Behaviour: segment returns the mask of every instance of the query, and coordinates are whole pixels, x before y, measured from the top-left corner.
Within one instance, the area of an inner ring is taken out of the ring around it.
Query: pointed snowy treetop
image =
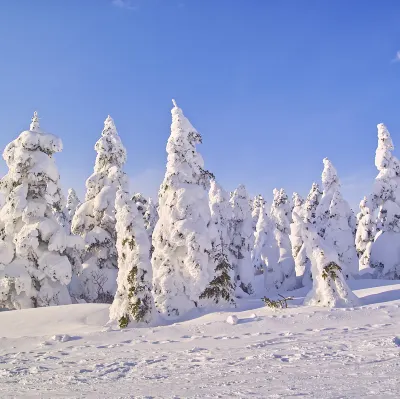
[[[274,198],[273,201],[273,206],[278,207],[282,204],[286,204],[288,201],[289,200],[287,195],[284,189],[282,188],[279,190],[275,188],[273,191]]]
[[[252,203],[252,209],[254,210],[258,208],[262,208],[265,204],[266,202],[261,194],[259,194],[255,196]]]
[[[209,197],[211,216],[214,221],[217,221],[225,225],[232,216],[232,210],[229,204],[229,197],[227,193],[218,182],[213,178],[210,183]]]
[[[385,125],[381,123],[377,125],[378,133],[378,145],[376,151],[375,162],[376,168],[380,171],[384,169],[390,168],[391,164],[392,156],[391,152],[395,149],[389,132]]]
[[[323,159],[324,168],[322,174],[322,184],[324,192],[325,193],[331,190],[332,190],[336,191],[340,186],[339,178],[338,177],[337,172],[331,161],[327,158]]]
[[[102,132],[103,137],[104,136],[111,135],[118,135],[118,133],[113,119],[109,114],[104,122],[104,128]]]
[[[304,199],[296,192],[294,192],[292,198],[292,200],[294,207],[301,207],[304,203]]]
[[[33,117],[32,117],[29,130],[32,131],[37,132],[41,132],[40,128],[39,119],[37,111],[35,111]]]
[[[233,209],[233,215],[236,220],[242,221],[251,216],[250,210],[250,206],[247,192],[245,186],[241,184],[237,188],[232,194],[230,200],[231,205]]]

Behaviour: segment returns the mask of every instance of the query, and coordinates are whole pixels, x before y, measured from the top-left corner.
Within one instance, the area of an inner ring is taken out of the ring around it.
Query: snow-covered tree
[[[326,157],[323,161],[324,167],[322,174],[323,194],[319,205],[317,209],[318,221],[318,234],[323,238],[328,241],[330,246],[333,246],[338,254],[343,273],[347,277],[358,275],[358,260],[355,245],[355,219],[354,214],[349,205],[343,198],[340,191],[340,182],[336,170],[331,162]]]
[[[63,206],[63,198],[59,182],[59,174],[53,154],[62,151],[62,142],[58,137],[44,132],[40,129],[38,116],[35,111],[29,130],[23,132],[5,148],[3,155],[9,169],[8,173],[0,180],[0,190],[5,198],[5,203],[0,212],[0,307],[15,309],[65,304],[72,303],[67,287],[71,279],[71,264],[64,254],[67,248],[73,248],[76,242],[56,220],[53,209],[61,210]]]
[[[252,202],[251,210],[252,222],[253,231],[255,232],[256,230],[256,226],[258,222],[260,214],[260,213],[266,202],[261,194],[255,196]]]
[[[343,275],[339,260],[338,254],[333,247],[317,233],[315,226],[310,223],[305,223],[300,216],[294,214],[295,221],[302,231],[303,239],[307,251],[307,255],[311,261],[312,266],[313,286],[311,290],[305,299],[304,304],[311,306],[342,307],[348,307],[357,306],[359,303],[358,299],[347,285],[345,277]]]
[[[145,214],[148,206],[148,201],[141,193],[137,193],[133,195],[132,200],[136,205],[138,210],[142,215],[143,218]]]
[[[304,206],[304,219],[307,223],[316,224],[317,214],[317,209],[321,200],[322,194],[322,193],[318,184],[314,182],[310,191],[306,199]]]
[[[116,291],[117,259],[115,221],[115,201],[117,189],[127,189],[127,178],[122,169],[126,161],[126,151],[117,132],[113,119],[109,115],[104,123],[104,127],[101,137],[96,143],[95,148],[97,155],[93,173],[88,179],[86,183],[87,190],[85,200],[76,211],[72,223],[72,233],[81,235],[84,239],[86,246],[84,257],[83,271],[81,277],[83,290],[82,297],[86,300],[92,302],[111,302]]]
[[[232,216],[230,230],[230,248],[232,264],[235,274],[235,280],[238,293],[240,296],[240,290],[250,295],[254,293],[254,269],[251,258],[251,252],[254,246],[254,234],[252,226],[252,218],[248,195],[244,185],[239,185],[237,189],[231,194],[230,202],[232,209]]]
[[[300,227],[296,224],[296,220],[293,216],[294,213],[302,218],[302,220],[305,220],[306,207],[304,199],[297,193],[293,193],[292,200],[293,205],[292,216],[293,221],[290,226],[290,238],[292,250],[292,254],[295,264],[296,277],[303,278],[306,266],[309,261],[306,255],[306,252],[303,243],[302,235]],[[308,267],[309,273],[310,271],[310,267]]]
[[[145,213],[143,217],[144,219],[144,223],[146,230],[148,234],[149,240],[151,244],[150,255],[150,259],[154,250],[154,246],[152,244],[152,239],[154,230],[156,225],[159,218],[158,216],[158,212],[157,208],[152,199],[153,198],[149,198],[147,202],[147,207]]]
[[[377,228],[379,232],[376,236],[371,248],[371,265],[375,270],[375,274],[379,276],[396,279],[400,278],[400,204],[400,161],[391,153],[394,149],[393,143],[388,130],[384,124],[378,124],[378,146],[376,151],[375,164],[379,172],[375,180],[370,202],[372,214],[378,209]]]
[[[118,288],[113,302],[110,308],[110,319],[114,321],[118,321],[120,327],[124,328],[133,323],[142,323],[146,324],[152,321],[154,317],[154,306],[152,294],[152,271],[149,257],[150,245],[143,221],[143,216],[139,211],[135,202],[129,199],[129,194],[123,190],[119,190],[116,195],[116,200],[115,204],[116,212],[116,220],[118,263],[119,268],[117,282]]]
[[[230,220],[232,215],[232,210],[229,203],[229,199],[228,195],[220,185],[213,179],[211,185],[209,193],[211,217],[210,230],[212,250],[211,251],[211,258],[215,265],[215,273],[214,277],[200,297],[205,300],[207,304],[231,305],[235,305],[235,291],[233,267],[231,265],[229,246],[230,241],[228,232]]]
[[[279,264],[279,275],[275,273],[275,279],[273,283],[276,289],[293,290],[296,285],[296,279],[295,264],[292,255],[291,243],[289,238],[290,232],[290,225],[292,217],[291,206],[288,196],[283,189],[278,190],[274,189],[273,193],[274,197],[271,209],[271,218],[275,226],[275,237],[280,251]]]
[[[69,219],[70,224],[71,223],[77,209],[81,203],[77,195],[75,190],[71,187],[68,191],[68,193],[66,207]]]
[[[268,290],[277,288],[274,282],[281,281],[282,277],[281,278],[282,271],[279,264],[280,252],[275,236],[275,226],[274,224],[267,214],[266,204],[263,204],[259,214],[259,219],[256,226],[255,241],[254,248],[252,252],[252,260],[256,268],[263,269],[264,277],[264,287]]]
[[[208,226],[211,218],[208,195],[210,173],[205,170],[203,159],[196,149],[196,145],[202,142],[201,136],[183,114],[181,110],[173,100],[171,133],[167,145],[168,160],[166,173],[159,192],[159,219],[154,230],[153,237],[154,252],[152,258],[154,295],[156,307],[163,317],[171,319],[178,318],[197,306],[201,295],[214,277],[215,265],[210,256],[211,250],[211,239]]]
[[[371,248],[374,238],[376,231],[376,227],[375,222],[370,210],[368,201],[367,197],[364,197],[359,206],[361,211],[357,214],[358,226],[356,236],[356,249],[358,254],[359,260],[359,269],[361,274],[368,273],[373,273],[373,269],[370,268],[370,262]]]

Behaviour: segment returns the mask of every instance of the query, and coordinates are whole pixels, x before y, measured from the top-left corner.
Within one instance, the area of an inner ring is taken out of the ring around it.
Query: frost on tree
[[[167,170],[159,191],[159,219],[154,230],[153,237],[154,252],[152,258],[154,295],[156,307],[163,317],[170,319],[178,318],[194,308],[198,306],[199,298],[214,277],[215,266],[210,256],[212,247],[209,226],[211,216],[209,207],[208,192],[211,174],[204,169],[203,159],[196,149],[196,145],[202,142],[201,136],[183,114],[182,110],[173,101],[171,132],[167,145]]]
[[[304,303],[305,305],[314,306],[339,307],[351,307],[359,305],[359,300],[349,288],[341,268],[338,255],[334,248],[329,245],[327,241],[320,237],[314,225],[303,222],[300,216],[293,214],[296,224],[300,226],[302,233],[307,255],[311,261],[312,267],[313,285],[311,290],[306,297]]]
[[[142,217],[144,217],[148,204],[148,202],[146,198],[140,193],[137,193],[133,195],[132,200],[136,205],[139,212],[141,213]]]
[[[340,191],[340,182],[335,168],[329,160],[325,157],[324,161],[324,169],[322,174],[323,194],[317,210],[318,221],[317,219],[318,234],[332,245],[337,252],[343,269],[343,273],[347,278],[358,275],[358,260],[355,245],[355,227],[354,214],[349,205],[343,198]]]
[[[373,243],[376,231],[375,221],[371,212],[368,201],[367,197],[364,197],[359,206],[361,211],[357,214],[358,226],[356,236],[356,248],[359,259],[359,266],[360,274],[374,274],[374,269],[370,269],[370,265],[371,247]]]
[[[296,227],[297,227],[293,218],[293,223],[289,226],[291,226],[291,232],[290,236],[292,251],[292,255],[295,261],[296,269],[297,271],[297,264],[296,259],[300,252],[303,244],[301,233]],[[304,200],[299,194],[295,192],[292,197],[293,209],[291,214],[295,213],[304,219]]]
[[[151,322],[154,315],[154,307],[152,293],[152,271],[149,257],[150,245],[146,231],[144,226],[143,217],[134,201],[129,199],[128,193],[120,189],[116,195],[116,222],[118,262],[117,292],[110,309],[110,319],[119,323],[120,328],[124,328],[133,323],[146,324]]]
[[[230,230],[230,248],[232,264],[235,275],[235,282],[237,289],[239,296],[241,291],[250,295],[254,293],[254,269],[251,258],[251,252],[254,246],[254,234],[252,226],[252,219],[248,196],[244,185],[240,185],[232,194],[230,199],[230,203],[232,207],[232,216]]]
[[[275,236],[280,254],[277,271],[274,274],[273,279],[270,283],[271,287],[275,287],[276,289],[291,290],[295,288],[296,284],[296,279],[295,264],[292,255],[291,243],[289,238],[290,232],[290,227],[292,216],[291,205],[288,197],[283,189],[278,190],[274,189],[273,193],[274,197],[271,209],[271,218],[274,224],[275,230]]]
[[[158,213],[157,208],[152,199],[153,198],[149,198],[146,210],[144,214],[144,224],[149,237],[150,243],[152,242],[152,236],[156,225],[158,220]]]
[[[115,294],[116,288],[117,266],[115,203],[116,193],[119,188],[125,189],[127,185],[127,177],[123,171],[123,167],[126,161],[126,151],[117,132],[113,119],[109,115],[104,123],[104,127],[101,137],[96,143],[95,148],[97,155],[93,173],[86,182],[86,193],[85,202],[80,205],[75,214],[72,223],[72,232],[84,238],[86,247],[84,258],[83,271],[81,275],[82,291],[81,297],[90,302],[104,302],[111,303]]]
[[[267,214],[266,204],[263,204],[259,214],[259,218],[256,227],[254,247],[252,253],[252,260],[256,268],[263,270],[264,278],[264,287],[268,290],[275,288],[274,281],[281,279],[281,270],[279,264],[280,251],[275,236],[275,226]]]
[[[62,150],[62,142],[57,136],[45,133],[40,129],[38,116],[35,111],[29,130],[23,132],[5,148],[3,155],[9,169],[8,173],[0,180],[0,189],[5,198],[5,203],[0,212],[0,307],[15,309],[66,304],[72,303],[67,287],[71,279],[71,264],[64,254],[67,248],[73,248],[76,242],[57,221],[53,213],[53,209],[62,209],[63,199],[59,183],[59,175],[53,154]]]
[[[228,232],[230,222],[232,214],[232,210],[229,203],[229,199],[228,195],[218,183],[213,179],[211,183],[209,194],[211,217],[210,227],[211,245],[211,258],[215,266],[215,272],[214,277],[200,297],[201,300],[206,304],[231,305],[235,305],[235,289],[233,268],[231,264],[229,248],[230,240]]]
[[[389,132],[384,124],[378,124],[378,146],[376,151],[375,164],[379,172],[375,180],[373,190],[370,201],[372,214],[378,211],[377,223],[376,227],[379,232],[376,236],[371,248],[371,261],[370,265],[374,269],[374,276],[396,279],[400,278],[400,168],[400,162],[392,153],[394,147]]]
[[[252,203],[251,209],[252,223],[253,230],[255,233],[256,229],[256,226],[258,222],[260,214],[260,213],[266,202],[263,197],[262,195],[256,195],[253,200]]]

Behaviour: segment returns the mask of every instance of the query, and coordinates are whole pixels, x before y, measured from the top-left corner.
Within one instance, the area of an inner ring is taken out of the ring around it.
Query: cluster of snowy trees
[[[400,161],[392,154],[394,147],[387,128],[382,124],[378,125],[378,144],[375,161],[378,172],[371,194],[361,201],[357,218],[342,195],[337,171],[330,160],[323,159],[322,186],[314,182],[306,199],[295,192],[291,200],[284,189],[274,189],[270,208],[260,194],[251,199],[242,184],[229,195],[205,168],[203,159],[196,149],[203,139],[173,100],[171,132],[167,145],[167,163],[165,176],[159,190],[158,203],[139,194],[129,195],[128,178],[124,170],[127,154],[112,118],[108,115],[100,138],[94,146],[97,153],[93,174],[87,179],[85,200],[81,202],[72,188],[64,198],[59,182],[60,178],[53,155],[63,149],[59,138],[40,129],[38,114],[34,114],[29,128],[7,146],[2,155],[10,171],[0,181],[3,202],[0,214],[0,307],[14,309],[84,302],[111,302],[110,317],[124,327],[132,323],[153,323],[159,318],[176,319],[197,308],[234,306],[237,298],[309,287],[306,304],[326,306],[345,306],[357,304],[357,299],[346,284],[350,278],[400,278]]]

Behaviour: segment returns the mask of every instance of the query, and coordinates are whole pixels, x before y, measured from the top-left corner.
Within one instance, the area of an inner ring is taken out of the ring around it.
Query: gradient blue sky
[[[198,147],[208,167],[228,191],[243,182],[252,194],[261,193],[270,198],[273,187],[284,187],[289,193],[296,191],[306,195],[313,181],[320,178],[323,157],[329,157],[338,169],[345,195],[354,206],[369,189],[376,174],[374,163],[377,123],[386,122],[395,143],[400,144],[399,130],[400,62],[395,61],[400,45],[400,1],[236,0],[0,0],[0,114],[1,122],[0,145],[1,149],[28,126],[33,111],[38,109],[42,128],[60,136],[64,143],[64,152],[57,156],[63,187],[74,186],[82,197],[86,178],[92,173],[95,156],[93,147],[101,132],[107,114],[112,116],[128,152],[127,170],[133,182],[132,190],[142,190],[147,195],[155,195],[163,177],[166,162],[165,145],[169,134],[171,98],[175,98],[195,127],[202,133],[204,144]],[[0,175],[6,172],[6,164],[0,161]]]

